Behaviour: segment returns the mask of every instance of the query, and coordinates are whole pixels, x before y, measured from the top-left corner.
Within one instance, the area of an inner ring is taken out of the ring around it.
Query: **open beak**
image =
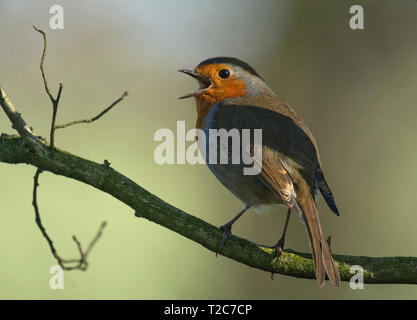
[[[200,87],[199,89],[189,94],[180,97],[179,99],[182,99],[194,96],[208,89],[212,84],[211,80],[207,77],[200,74],[194,71],[185,69],[181,69],[177,71],[187,74],[196,79],[199,81]]]

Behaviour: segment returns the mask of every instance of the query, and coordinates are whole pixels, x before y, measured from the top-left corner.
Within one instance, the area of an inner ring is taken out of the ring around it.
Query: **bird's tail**
[[[340,275],[331,254],[329,246],[323,234],[320,223],[317,208],[314,200],[308,187],[306,186],[300,188],[297,193],[297,202],[301,209],[312,249],[312,254],[315,267],[315,274],[321,288],[323,286],[326,274],[331,282],[336,287],[338,287],[340,283]]]

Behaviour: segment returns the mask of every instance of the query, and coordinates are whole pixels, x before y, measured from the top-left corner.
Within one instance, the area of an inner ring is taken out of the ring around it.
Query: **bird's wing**
[[[263,146],[270,150],[278,151],[280,155],[274,153],[267,161],[274,163],[278,160],[277,158],[281,155],[288,159],[290,164],[296,168],[313,190],[313,188],[318,188],[321,192],[330,209],[337,215],[339,214],[332,192],[325,179],[321,169],[316,148],[314,144],[307,133],[288,116],[271,110],[255,106],[241,105],[230,105],[218,103],[215,122],[217,127],[229,130],[233,128],[242,129],[262,129],[262,142]]]
[[[267,166],[279,162],[279,157],[287,159],[297,168],[308,183],[313,187],[314,181],[314,173],[318,165],[318,160],[316,150],[313,144],[305,132],[289,117],[274,111],[254,106],[241,105],[224,105],[220,103],[214,116],[213,122],[218,129],[223,128],[227,130],[235,128],[239,130],[246,129],[252,130],[257,129],[262,129],[262,144],[265,149],[274,151],[263,156],[264,161]]]

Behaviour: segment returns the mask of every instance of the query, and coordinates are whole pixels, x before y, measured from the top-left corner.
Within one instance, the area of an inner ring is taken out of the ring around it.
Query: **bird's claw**
[[[276,258],[279,258],[281,255],[283,251],[284,247],[284,240],[282,239],[280,239],[274,247],[275,251]]]
[[[219,229],[223,230],[223,234],[219,249],[216,253],[216,257],[219,255],[217,254],[222,254],[223,249],[226,242],[230,236],[231,234],[231,226],[226,224],[226,225],[220,227]]]
[[[283,251],[284,245],[284,239],[281,238],[277,243],[276,245],[272,247],[274,250],[274,254],[276,259],[278,259],[281,255]],[[271,272],[271,280],[273,280],[274,274],[274,272]]]
[[[284,250],[284,245],[285,241],[282,237],[275,245],[271,246],[265,246],[272,249],[274,249],[273,255],[274,253],[275,257],[275,258],[279,258]]]

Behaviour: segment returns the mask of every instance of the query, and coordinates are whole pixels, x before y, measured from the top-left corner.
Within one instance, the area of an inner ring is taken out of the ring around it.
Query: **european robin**
[[[232,219],[221,228],[224,232],[219,251],[222,252],[224,245],[231,233],[233,223],[250,208],[261,210],[272,204],[285,204],[288,208],[287,217],[281,238],[274,247],[278,256],[282,252],[290,214],[294,213],[305,224],[312,252],[315,269],[315,274],[320,286],[323,286],[326,275],[334,286],[340,286],[340,276],[320,224],[317,206],[315,201],[320,191],[331,210],[339,216],[332,192],[325,179],[321,166],[316,140],[304,122],[290,106],[281,100],[267,85],[258,73],[248,64],[238,59],[230,57],[217,57],[202,61],[194,70],[178,70],[197,79],[200,85],[198,90],[180,98],[195,97],[197,106],[197,116],[196,127],[207,133],[211,129],[239,129],[262,130],[262,154],[260,174],[254,175],[243,175],[243,163],[207,163],[210,169],[222,184],[234,195],[243,202],[244,208]],[[209,147],[212,142],[206,133],[205,145]],[[229,151],[228,156],[230,161],[232,156]]]

